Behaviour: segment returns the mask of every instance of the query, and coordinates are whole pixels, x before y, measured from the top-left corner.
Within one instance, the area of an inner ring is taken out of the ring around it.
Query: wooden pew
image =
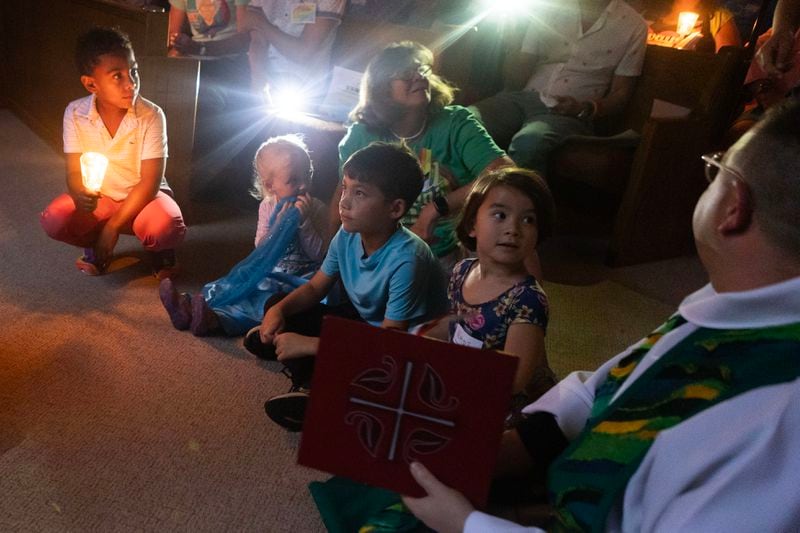
[[[618,208],[613,214],[612,229],[607,256],[608,264],[620,266],[674,257],[694,252],[691,219],[695,203],[706,186],[700,156],[717,146],[736,109],[745,70],[744,50],[739,48],[724,49],[717,54],[703,54],[649,45],[642,75],[616,130],[631,129],[639,134],[639,142],[629,147],[581,141],[568,142],[552,155],[548,179],[563,202],[574,198],[565,197],[565,191],[575,191],[570,185],[584,186],[595,193],[595,198],[612,198]],[[656,99],[687,108],[688,116],[668,118],[650,116]]]

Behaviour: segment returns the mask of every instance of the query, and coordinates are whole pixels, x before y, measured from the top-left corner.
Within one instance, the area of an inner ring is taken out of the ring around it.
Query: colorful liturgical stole
[[[768,328],[735,330],[699,329],[678,343],[650,367],[612,402],[613,397],[643,357],[661,336],[686,322],[678,314],[650,335],[640,347],[621,360],[598,390],[590,419],[582,432],[550,467],[548,485],[556,514],[554,522],[548,530],[603,531],[611,508],[622,499],[625,488],[659,433],[720,402],[759,387],[792,381],[800,375],[800,323]]]
[[[422,462],[443,482],[459,490],[476,505],[482,505],[486,500],[507,411],[518,358],[488,350],[479,350],[328,316],[324,321],[298,457],[298,463],[371,485],[418,497],[424,496],[424,491],[410,476],[409,463],[416,460]]]

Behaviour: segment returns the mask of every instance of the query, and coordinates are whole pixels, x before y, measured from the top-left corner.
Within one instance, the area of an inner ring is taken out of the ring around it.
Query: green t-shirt
[[[493,161],[505,155],[470,111],[461,106],[448,106],[431,118],[426,130],[420,137],[408,142],[409,147],[418,156],[426,179],[421,194],[402,220],[403,225],[411,226],[416,220],[422,207],[431,201],[436,194],[444,194],[470,183]],[[339,145],[340,178],[343,163],[356,151],[375,141],[398,142],[392,134],[373,133],[363,123],[354,123]],[[452,213],[449,217],[441,218],[436,222],[431,248],[437,257],[442,257],[454,250],[457,244],[455,229],[457,213]]]

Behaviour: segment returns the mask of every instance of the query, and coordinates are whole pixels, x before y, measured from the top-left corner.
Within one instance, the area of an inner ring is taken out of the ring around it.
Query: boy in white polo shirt
[[[182,242],[186,230],[180,209],[172,198],[164,175],[167,153],[166,123],[162,109],[138,95],[139,83],[138,68],[129,37],[117,29],[95,28],[79,37],[76,52],[76,60],[82,83],[90,95],[71,102],[65,110],[63,135],[68,192],[56,198],[42,213],[41,224],[51,238],[84,248],[84,254],[75,262],[78,269],[89,275],[102,274],[109,263],[120,234],[134,234],[152,256],[154,274],[160,279],[171,276],[176,268],[174,249]],[[100,152],[110,160],[100,192],[89,190],[83,185],[80,161],[81,153]]]

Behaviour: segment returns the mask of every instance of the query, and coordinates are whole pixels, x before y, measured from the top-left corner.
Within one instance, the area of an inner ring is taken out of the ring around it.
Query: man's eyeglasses
[[[700,157],[705,163],[705,176],[708,182],[712,183],[718,175],[720,170],[724,170],[742,181],[746,181],[740,173],[728,166],[721,163],[721,162],[726,152],[721,151],[703,155]]]
[[[429,65],[416,65],[414,66],[399,72],[391,76],[391,79],[407,82],[412,81],[416,75],[426,79],[432,74],[432,67]]]

